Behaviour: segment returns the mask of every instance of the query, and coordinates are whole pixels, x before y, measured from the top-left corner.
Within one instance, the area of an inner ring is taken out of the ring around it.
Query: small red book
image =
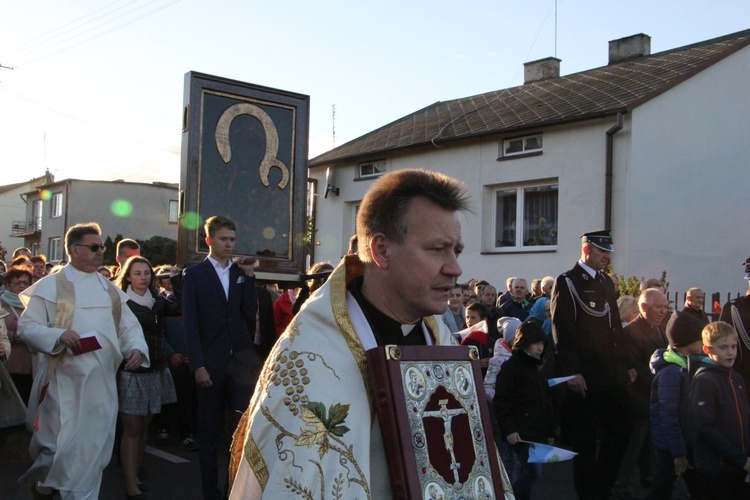
[[[71,349],[72,354],[76,356],[89,352],[97,350],[103,348],[96,337],[97,336],[91,336],[87,337],[81,337],[79,340],[80,348],[75,349]]]

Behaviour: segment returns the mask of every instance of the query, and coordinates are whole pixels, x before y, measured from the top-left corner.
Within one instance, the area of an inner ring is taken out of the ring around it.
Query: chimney
[[[530,62],[524,63],[524,84],[556,78],[560,76],[560,64],[561,60],[553,57],[545,58]]]
[[[610,65],[641,57],[650,55],[650,44],[651,36],[642,33],[615,40],[609,42],[609,63]]]

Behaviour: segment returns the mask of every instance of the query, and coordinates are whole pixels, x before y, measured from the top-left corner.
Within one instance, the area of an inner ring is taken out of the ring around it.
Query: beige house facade
[[[178,184],[156,183],[151,184],[120,181],[97,181],[73,179],[67,179],[61,181],[41,184],[25,194],[26,202],[24,224],[16,224],[15,237],[23,239],[23,246],[31,247],[33,254],[44,253],[50,261],[65,259],[64,236],[67,229],[74,224],[94,221],[101,226],[103,240],[109,236],[113,241],[119,233],[125,238],[148,239],[156,235],[177,240],[178,212]]]

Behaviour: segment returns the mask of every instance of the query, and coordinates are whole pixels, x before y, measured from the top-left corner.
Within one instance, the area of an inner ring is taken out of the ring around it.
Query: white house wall
[[[465,247],[460,260],[463,271],[462,279],[485,278],[503,290],[506,276],[523,276],[530,280],[548,275],[557,275],[571,267],[580,255],[579,235],[585,231],[602,229],[604,222],[604,189],[606,130],[614,124],[614,118],[610,118],[543,130],[543,155],[498,161],[501,137],[477,139],[460,143],[440,144],[442,148],[426,148],[388,155],[387,171],[409,168],[423,168],[441,172],[460,179],[468,186],[474,212],[464,215],[462,230]],[[555,251],[489,253],[491,240],[485,233],[492,228],[492,188],[497,185],[556,179],[559,185],[558,247]],[[360,201],[373,181],[355,181],[356,163],[331,169],[334,186],[340,187],[340,195],[318,200],[315,261],[327,260],[336,263],[346,251],[348,239],[352,232],[353,206]],[[309,175],[317,179],[321,196],[325,189],[325,167],[312,168]]]
[[[627,178],[622,196],[628,201],[625,215],[626,229],[616,215],[615,229],[620,236],[616,246],[627,251],[626,274],[658,278],[663,270],[667,271],[671,290],[682,291],[697,285],[706,291],[743,292],[748,288],[740,264],[750,253],[750,239],[747,231],[750,221],[746,204],[750,187],[750,95],[750,48],[745,48],[634,110],[632,117],[633,130],[629,165],[617,164],[616,173]],[[624,203],[620,198],[618,206],[621,211]],[[624,146],[618,142],[616,148]]]

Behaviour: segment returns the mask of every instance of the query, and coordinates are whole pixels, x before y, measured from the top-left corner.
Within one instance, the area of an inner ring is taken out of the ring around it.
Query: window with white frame
[[[49,244],[48,261],[56,261],[62,259],[62,243],[60,237],[54,238],[49,238]]]
[[[499,249],[536,249],[553,247],[557,245],[558,212],[558,183],[546,183],[546,184],[499,187],[495,190],[493,198],[495,222],[494,233],[494,248]]]
[[[63,196],[63,192],[53,193],[51,200],[51,204],[50,217],[55,218],[53,217],[58,217],[62,216],[63,208],[62,209]]]
[[[542,133],[521,137],[505,139],[502,145],[502,157],[509,157],[534,153],[542,153]]]
[[[34,242],[33,244],[32,242],[30,249],[32,253],[32,255],[37,255],[42,252],[41,251],[41,246],[40,242]]]
[[[386,173],[386,159],[382,159],[378,160],[360,163],[358,167],[358,178],[368,178],[377,177]]]
[[[169,217],[168,222],[171,223],[177,223],[178,221],[178,200],[169,200]]]

